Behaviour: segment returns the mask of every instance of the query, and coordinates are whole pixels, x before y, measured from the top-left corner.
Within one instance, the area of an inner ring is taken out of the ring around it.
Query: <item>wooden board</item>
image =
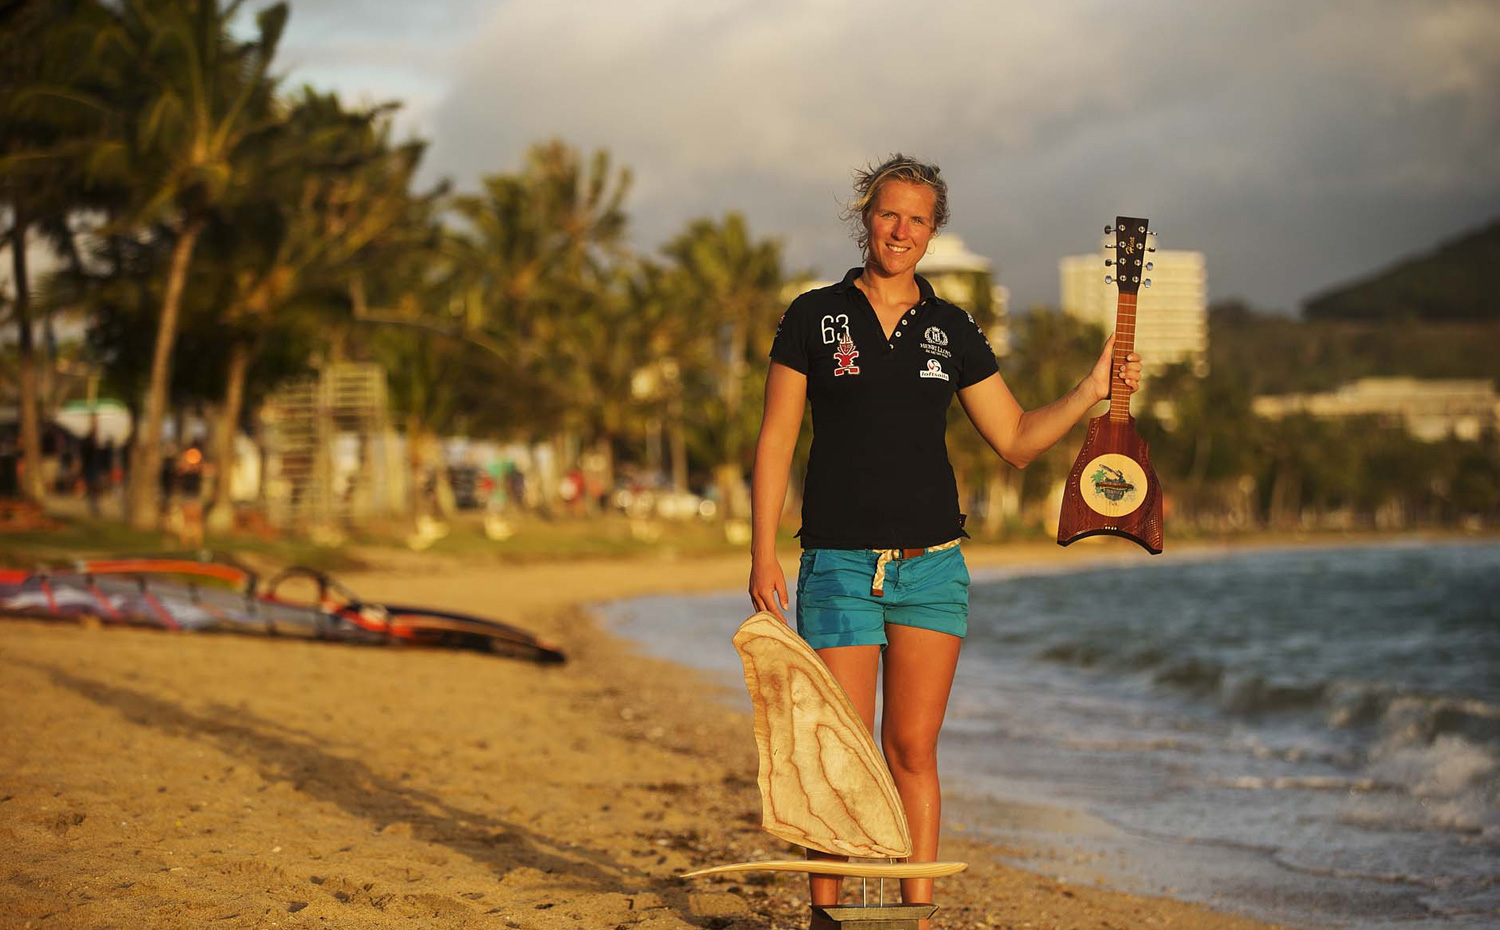
[[[912,878],[941,878],[967,870],[967,862],[851,862],[839,860],[799,860],[772,860],[738,863],[701,869],[682,874],[682,878],[752,871],[782,871],[834,876],[895,879]]]
[[[796,844],[830,854],[872,858],[905,858],[911,854],[911,842],[904,809],[882,754],[849,699],[814,651],[783,622],[765,611],[746,619],[734,637],[754,709],[754,733],[759,756],[759,785],[762,797],[762,826],[767,832]]]

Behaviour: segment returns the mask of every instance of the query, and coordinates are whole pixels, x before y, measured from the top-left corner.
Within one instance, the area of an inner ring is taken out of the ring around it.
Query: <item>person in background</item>
[[[91,517],[97,519],[100,515],[99,498],[103,452],[99,444],[97,418],[91,415],[89,430],[81,442],[80,459],[84,492],[86,496]]]

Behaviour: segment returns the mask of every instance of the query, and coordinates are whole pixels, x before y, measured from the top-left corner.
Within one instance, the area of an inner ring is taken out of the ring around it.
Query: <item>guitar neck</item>
[[[1134,349],[1136,321],[1137,294],[1122,292],[1118,296],[1117,313],[1111,370],[1110,409],[1109,413],[1110,421],[1116,423],[1126,422],[1130,415],[1130,392],[1120,376],[1120,369]]]

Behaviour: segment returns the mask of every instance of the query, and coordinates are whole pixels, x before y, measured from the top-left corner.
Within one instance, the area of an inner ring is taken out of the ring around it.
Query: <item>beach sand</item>
[[[471,611],[516,623],[561,642],[571,657],[565,666],[543,667],[489,655],[6,620],[0,634],[0,928],[390,928],[683,928],[797,928],[807,925],[804,878],[758,874],[691,882],[674,877],[693,867],[792,854],[792,847],[761,832],[750,718],[719,698],[725,689],[693,671],[645,656],[599,628],[580,605],[639,594],[734,589],[744,584],[744,557],[481,566],[383,554],[378,569],[344,579],[363,596]],[[1005,863],[1040,853],[971,843],[953,829],[940,855],[972,863],[969,873],[940,881],[937,927],[1114,930],[1157,927],[1239,930],[1272,926],[1187,903],[1059,880]],[[1041,545],[970,551],[975,567],[1056,559],[1061,549]],[[987,827],[1058,816],[1057,834],[1068,833],[1067,814],[996,804],[986,809]]]

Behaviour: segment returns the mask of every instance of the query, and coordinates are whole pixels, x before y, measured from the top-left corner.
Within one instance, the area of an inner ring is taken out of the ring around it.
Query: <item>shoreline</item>
[[[1138,894],[1166,895],[1259,920],[1307,928],[1357,925],[1369,910],[1366,893],[1384,897],[1387,891],[1333,883],[1319,872],[1287,866],[1271,848],[1226,841],[1185,839],[1137,830],[1085,805],[1028,793],[997,793],[995,784],[973,779],[972,751],[968,767],[952,771],[945,780],[944,836],[956,835],[1000,849],[1002,861],[1028,871]],[[1101,544],[1095,552],[1064,555],[1052,547],[975,547],[968,555],[976,585],[1041,575],[1088,573],[1147,562],[1160,567],[1237,558],[1251,553],[1274,554],[1313,548],[1326,551],[1440,546],[1494,545],[1493,537],[1413,536],[1350,539],[1276,539],[1253,546],[1211,544],[1180,547],[1165,559],[1153,559],[1133,547]],[[701,595],[648,595],[595,606],[606,628],[661,659],[692,654],[691,666],[735,691],[733,705],[748,714],[748,703],[739,686],[740,664],[726,644],[721,657],[701,639],[691,637],[667,653],[651,644],[667,641],[673,625],[699,610],[721,627],[733,611],[725,602],[744,598],[736,589]],[[1290,909],[1274,904],[1288,899],[1307,903]]]
[[[737,589],[743,582],[744,558],[737,555],[677,560],[646,559],[481,565],[405,556],[345,580],[363,596],[454,607],[513,622],[565,644],[569,664],[552,670],[486,655],[8,621],[0,626],[0,697],[8,707],[0,737],[0,928],[144,925],[166,928],[350,927],[519,928],[792,928],[806,925],[803,885],[795,876],[758,876],[684,883],[674,876],[699,865],[784,855],[784,844],[761,832],[749,716],[704,693],[731,693],[706,675],[649,655],[596,619],[587,605],[656,593],[689,594]],[[1274,924],[1175,899],[1065,881],[1014,864],[1014,852],[962,824],[946,833],[942,857],[970,860],[970,872],[940,884],[938,928],[1269,928]],[[973,564],[986,571],[1083,561],[1052,543],[973,547]],[[1180,554],[1242,550],[1241,546],[1184,546]],[[1012,818],[1062,816],[1014,804]]]

